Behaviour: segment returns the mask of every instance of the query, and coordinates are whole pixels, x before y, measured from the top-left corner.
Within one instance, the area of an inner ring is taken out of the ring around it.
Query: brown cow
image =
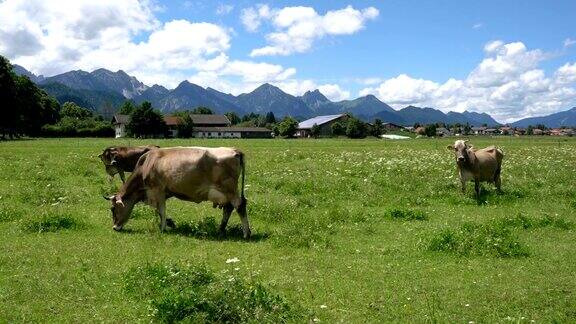
[[[247,202],[244,193],[244,184],[245,170],[243,153],[233,148],[176,147],[152,150],[146,153],[139,159],[136,168],[127,181],[116,195],[106,198],[112,202],[113,229],[119,232],[126,223],[135,204],[139,202],[145,202],[156,209],[160,217],[160,227],[162,232],[168,223],[172,223],[165,215],[166,199],[172,197],[197,203],[204,201],[211,201],[214,207],[218,206],[223,209],[223,216],[219,230],[224,234],[229,217],[235,208],[239,214],[242,221],[244,238],[249,238],[250,232],[246,209]],[[241,194],[238,193],[238,179],[242,173]]]
[[[102,161],[106,169],[107,174],[110,176],[110,181],[113,180],[114,175],[118,173],[123,183],[125,182],[124,172],[133,172],[134,169],[139,158],[145,153],[152,149],[160,148],[157,146],[148,145],[150,146],[126,147],[124,146],[108,147],[98,156]]]
[[[462,192],[465,192],[466,182],[474,179],[476,195],[478,197],[480,193],[480,182],[493,182],[499,192],[501,189],[501,164],[504,156],[502,150],[494,146],[491,146],[483,149],[475,150],[472,146],[468,145],[468,141],[458,140],[452,145],[448,145],[448,149],[453,150],[455,154],[459,176],[461,182]]]

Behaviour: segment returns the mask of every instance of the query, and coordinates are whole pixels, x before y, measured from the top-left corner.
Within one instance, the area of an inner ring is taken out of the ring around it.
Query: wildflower
[[[326,309],[327,307],[327,306],[323,304],[324,305],[320,305],[321,310],[322,309]]]
[[[241,261],[236,257],[228,259],[226,261],[227,265],[229,263],[235,263]]]

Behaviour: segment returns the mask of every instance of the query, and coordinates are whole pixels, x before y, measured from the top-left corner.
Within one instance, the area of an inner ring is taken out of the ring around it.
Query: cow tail
[[[241,170],[241,197],[243,201],[245,198],[244,190],[245,188],[245,163],[244,154],[241,152],[239,152],[239,159]]]

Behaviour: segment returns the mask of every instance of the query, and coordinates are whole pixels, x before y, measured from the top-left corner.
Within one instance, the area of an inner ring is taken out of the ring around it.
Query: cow
[[[235,148],[173,147],[171,148],[161,148],[149,151],[140,157],[135,170],[122,186],[117,194],[105,198],[112,202],[113,230],[120,231],[127,222],[134,205],[139,202],[145,202],[156,209],[160,218],[160,230],[164,231],[167,224],[174,226],[172,220],[166,217],[166,200],[171,197],[198,203],[205,201],[213,202],[213,207],[223,208],[223,215],[219,230],[224,236],[226,225],[232,212],[235,208],[241,218],[244,238],[249,238],[251,234],[247,214],[247,201],[244,194],[245,167],[244,154]],[[238,194],[238,179],[241,173],[241,192]]]
[[[478,199],[480,192],[480,182],[493,182],[499,192],[501,189],[501,168],[502,160],[504,156],[502,150],[494,146],[490,146],[486,148],[477,150],[468,144],[468,140],[456,140],[453,145],[448,145],[448,148],[454,152],[461,184],[462,193],[465,192],[466,182],[474,179],[476,196]]]
[[[148,145],[150,146],[126,147],[124,146],[108,147],[98,156],[102,161],[109,176],[111,182],[113,179],[115,174],[119,174],[123,184],[125,180],[124,172],[132,172],[134,169],[139,158],[145,153],[152,149],[160,148],[158,146]]]

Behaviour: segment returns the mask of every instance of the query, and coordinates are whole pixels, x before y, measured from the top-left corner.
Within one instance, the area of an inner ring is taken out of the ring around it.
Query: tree
[[[331,132],[332,136],[340,136],[345,134],[345,129],[341,122],[339,122],[337,121],[331,125]]]
[[[209,114],[209,115],[213,114],[213,112],[210,108],[202,106],[198,106],[200,107],[196,107],[193,111],[192,109],[192,114]]]
[[[126,127],[129,134],[138,137],[145,137],[166,136],[168,129],[161,114],[153,109],[150,102],[145,101],[141,105],[134,110],[131,116],[130,121]]]
[[[317,124],[313,124],[310,131],[310,135],[315,138],[318,138],[320,135],[321,128]]]
[[[60,115],[62,118],[66,117],[76,119],[84,119],[91,118],[93,115],[91,111],[85,108],[78,106],[76,103],[72,102],[65,102],[62,106],[62,108],[60,112]]]
[[[375,136],[373,137],[378,137],[384,133],[385,133],[384,125],[383,124],[382,120],[378,119],[375,119],[374,123],[370,130],[370,135]]]
[[[294,118],[287,116],[278,124],[278,134],[281,136],[289,138],[294,136],[298,126],[298,123]]]
[[[230,121],[232,125],[236,125],[240,123],[241,121],[240,117],[235,113],[235,112],[231,111],[226,113],[225,114]]]
[[[276,123],[276,119],[273,112],[272,113],[271,111],[266,114],[265,121],[266,124],[274,124]]]
[[[346,129],[346,135],[350,138],[365,138],[367,134],[367,128],[365,123],[356,118],[350,117],[348,121]]]
[[[12,67],[8,60],[0,55],[0,114],[3,116],[0,119],[0,132],[3,138],[8,135],[8,136],[13,137],[17,134],[15,126],[19,123],[19,109],[17,109],[16,96],[17,91],[15,81],[16,75],[12,72]]]
[[[531,125],[530,124],[527,128],[526,133],[528,135],[533,135],[533,133],[534,127]]]
[[[132,102],[127,100],[128,101],[124,101],[118,112],[120,114],[127,115],[131,115],[134,111],[136,108]]]
[[[469,124],[468,122],[464,127],[463,130],[464,135],[468,135],[471,134],[472,130],[472,128]]]
[[[179,117],[181,118],[181,122],[178,126],[178,137],[181,138],[188,138],[192,137],[193,133],[194,125],[192,118],[191,118],[189,113],[187,113]]]
[[[17,92],[16,96],[17,108],[20,113],[20,122],[18,126],[20,133],[32,136],[36,136],[40,135],[42,126],[56,122],[58,119],[58,113],[60,106],[56,99],[47,94],[46,92],[39,88],[26,76],[16,76],[16,84]]]
[[[425,127],[425,133],[427,137],[432,137],[436,136],[436,132],[437,128],[436,124],[430,124]]]

